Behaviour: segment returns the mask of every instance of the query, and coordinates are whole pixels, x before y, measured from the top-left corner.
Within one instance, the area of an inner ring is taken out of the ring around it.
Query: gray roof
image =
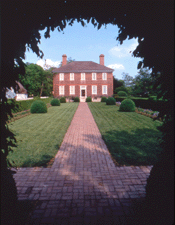
[[[110,72],[110,73],[114,71],[114,70],[110,68],[99,64],[91,61],[76,61],[69,63],[56,69],[52,70],[53,73],[59,73],[63,72],[61,73],[72,72]]]

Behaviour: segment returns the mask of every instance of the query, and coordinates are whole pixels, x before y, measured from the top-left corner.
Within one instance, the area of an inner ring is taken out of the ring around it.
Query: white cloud
[[[121,64],[112,64],[110,65],[107,66],[113,69],[124,70],[126,68]]]
[[[59,64],[62,62],[60,61],[55,61],[55,62],[50,59],[45,59],[47,60],[41,59],[39,60],[38,60],[36,64],[40,66],[44,69],[47,69],[51,67],[59,67]]]
[[[126,47],[121,45],[122,46],[116,46],[110,49],[109,52],[111,54],[119,58],[130,56],[131,56],[132,52],[134,51],[138,44],[138,41],[136,40],[133,41],[135,42]]]

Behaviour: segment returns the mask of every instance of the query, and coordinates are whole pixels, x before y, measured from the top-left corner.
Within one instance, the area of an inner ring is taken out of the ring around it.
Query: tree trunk
[[[43,91],[44,83],[42,82],[40,93],[40,98],[41,96]]]

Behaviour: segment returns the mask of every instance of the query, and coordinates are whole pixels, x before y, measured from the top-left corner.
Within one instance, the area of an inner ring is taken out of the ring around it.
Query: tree
[[[135,96],[147,96],[152,93],[153,93],[153,79],[151,75],[151,73],[147,68],[143,68],[139,70],[138,74],[134,79],[134,85],[132,89],[134,97]]]
[[[122,80],[118,80],[120,79],[115,78],[115,74],[113,77],[113,86],[114,92],[116,88],[124,86],[124,81]]]
[[[145,67],[152,70],[152,76],[156,78],[156,82],[155,86],[161,85],[159,96],[167,100],[167,107],[163,108],[159,115],[162,116],[166,115],[164,122],[162,143],[163,149],[162,156],[159,163],[152,168],[147,187],[147,202],[150,207],[146,218],[151,218],[149,214],[152,210],[153,223],[162,224],[162,220],[166,224],[173,224],[173,185],[174,171],[173,166],[174,148],[173,144],[174,118],[174,84],[173,80],[174,72],[174,34],[173,30],[174,24],[174,4],[172,0],[166,1],[97,1],[75,1],[67,0],[53,1],[51,5],[49,1],[45,0],[41,1],[9,1],[2,1],[2,17],[3,21],[2,26],[2,49],[1,53],[2,57],[1,76],[1,131],[3,134],[1,149],[1,181],[4,185],[3,188],[8,187],[11,179],[11,188],[14,181],[12,176],[5,176],[8,172],[6,157],[12,145],[13,135],[9,130],[6,123],[8,114],[11,114],[5,95],[6,87],[15,86],[15,81],[18,80],[18,74],[25,75],[25,67],[22,60],[25,58],[25,50],[30,49],[36,53],[38,57],[43,57],[43,53],[38,47],[41,37],[39,31],[46,29],[45,38],[50,37],[50,32],[57,28],[60,32],[68,25],[72,26],[75,19],[85,27],[85,21],[90,22],[98,29],[103,25],[111,24],[118,25],[119,29],[117,40],[122,44],[125,39],[138,38],[139,46],[132,52],[133,56],[143,58],[138,65],[138,69]],[[11,194],[16,193],[14,185],[14,189],[7,195],[0,197],[3,204],[1,213],[6,219],[13,218],[11,211],[15,212],[15,207],[10,207],[10,201],[15,202],[16,196]],[[10,196],[10,200],[5,197]],[[163,173],[163,180],[161,176]]]
[[[40,66],[39,66],[36,64],[30,64],[25,67],[25,72],[24,76],[20,75],[19,76],[19,81],[23,84],[29,95],[39,96],[41,97],[44,91],[45,94],[50,95],[52,91],[53,86],[53,82],[52,78],[53,76],[50,70],[45,70]]]
[[[124,83],[126,87],[131,87],[133,85],[134,79],[134,78],[127,73],[122,72],[124,73],[122,73],[123,77]]]

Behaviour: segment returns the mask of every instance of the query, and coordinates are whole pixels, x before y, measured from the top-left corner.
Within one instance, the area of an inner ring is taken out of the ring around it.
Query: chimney
[[[102,54],[99,56],[100,60],[100,65],[104,65],[104,55]]]
[[[63,55],[62,56],[62,66],[66,65],[67,63],[67,55],[65,54]]]

